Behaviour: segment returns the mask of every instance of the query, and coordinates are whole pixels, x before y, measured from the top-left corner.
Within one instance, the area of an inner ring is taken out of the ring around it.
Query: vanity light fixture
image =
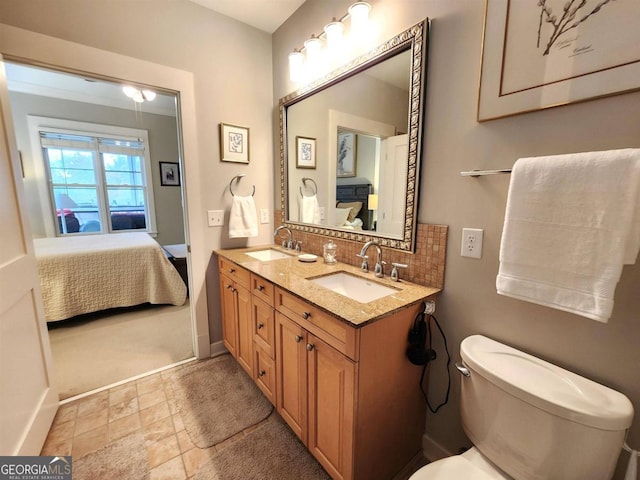
[[[153,101],[156,97],[156,93],[150,90],[144,89],[146,90],[141,90],[131,86],[124,86],[123,91],[127,97],[132,98],[135,102],[140,103],[147,101]]]
[[[366,35],[368,26],[369,13],[372,7],[366,2],[357,2],[350,6],[348,10],[350,18],[351,30],[351,34],[357,37],[362,37]]]
[[[368,22],[371,6],[366,2],[356,2],[349,7],[348,13],[338,20],[334,17],[332,21],[325,26],[323,32],[316,36],[315,34],[305,41],[303,48],[293,50],[289,55],[290,80],[295,83],[314,79],[324,72],[325,67],[342,63],[344,52],[351,47],[345,44],[343,35],[344,29],[344,22],[348,17],[350,21],[350,33],[349,38],[352,44],[359,43],[368,36],[369,30]],[[326,39],[328,53],[323,52],[322,37]]]

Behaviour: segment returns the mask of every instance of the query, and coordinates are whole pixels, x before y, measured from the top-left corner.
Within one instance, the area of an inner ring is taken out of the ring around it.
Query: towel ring
[[[318,188],[316,182],[311,178],[307,177],[303,177],[302,180],[303,183],[306,188],[306,182],[309,181],[315,186],[315,189],[314,194],[318,194],[317,193]],[[304,195],[302,191],[302,187],[300,187],[300,193],[304,198]]]
[[[245,176],[245,174],[239,174],[232,178],[232,179],[229,184],[229,189],[232,196],[236,196],[232,189],[232,185],[235,180],[237,184],[239,182],[241,178]],[[254,196],[256,188],[254,184],[253,186],[253,191],[251,196]]]

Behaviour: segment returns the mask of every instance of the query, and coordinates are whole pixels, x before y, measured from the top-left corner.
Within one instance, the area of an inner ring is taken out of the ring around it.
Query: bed
[[[63,320],[78,315],[112,308],[133,306],[145,303],[181,305],[186,301],[187,288],[181,277],[157,242],[145,232],[128,232],[115,234],[43,238],[34,240],[35,249],[47,322]]]
[[[366,183],[364,184],[351,184],[337,185],[336,190],[336,217],[343,213],[346,215],[346,219],[339,218],[340,228],[347,228],[357,230],[371,230],[373,221],[371,212],[368,205],[368,195],[373,192],[372,184]],[[350,209],[350,211],[344,213],[344,209]]]

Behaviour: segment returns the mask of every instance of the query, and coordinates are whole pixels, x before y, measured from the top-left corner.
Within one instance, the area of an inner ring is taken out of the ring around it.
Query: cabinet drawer
[[[276,375],[275,362],[260,346],[256,345],[254,356],[254,375],[255,381],[258,386],[271,403],[275,406],[276,404]]]
[[[354,360],[358,361],[358,348],[359,330],[329,315],[321,310],[298,298],[284,290],[276,287],[275,304],[275,308],[297,323],[301,326],[320,338],[339,351]]]
[[[248,289],[250,288],[250,272],[245,269],[240,267],[234,263],[227,260],[225,258],[219,257],[219,265],[220,273],[227,275],[231,279],[237,282],[243,286]]]
[[[253,332],[255,343],[264,349],[267,354],[273,359],[275,353],[274,348],[275,316],[273,307],[253,296],[252,301]]]
[[[274,286],[273,284],[254,274],[251,274],[251,293],[265,302],[269,305],[273,307],[274,305]]]

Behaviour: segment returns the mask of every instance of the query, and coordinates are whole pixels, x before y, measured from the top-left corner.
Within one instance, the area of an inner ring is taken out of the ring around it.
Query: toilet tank
[[[507,474],[518,480],[538,479],[553,480],[604,480],[612,477],[624,441],[626,430],[631,424],[633,416],[633,405],[623,394],[535,357],[480,335],[465,338],[461,344],[461,357],[470,374],[461,378],[461,413],[464,430],[477,449]]]

